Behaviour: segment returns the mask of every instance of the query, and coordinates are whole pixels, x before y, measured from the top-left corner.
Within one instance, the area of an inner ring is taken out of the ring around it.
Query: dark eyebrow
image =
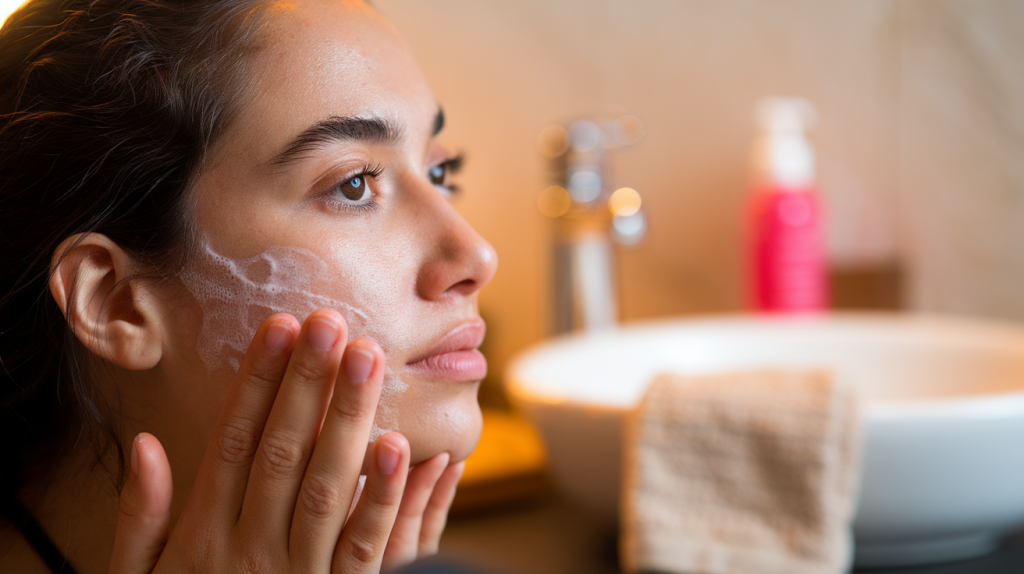
[[[439,107],[437,113],[435,117],[433,130],[431,135],[435,136],[443,130],[445,123],[445,118],[443,108]]]
[[[387,120],[379,117],[365,118],[332,116],[315,124],[298,135],[288,147],[269,163],[280,165],[289,163],[303,158],[308,153],[331,142],[356,141],[388,145],[396,142],[400,136],[400,130]]]

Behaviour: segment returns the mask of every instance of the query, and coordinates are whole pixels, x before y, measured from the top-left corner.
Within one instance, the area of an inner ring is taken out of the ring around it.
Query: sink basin
[[[860,566],[889,566],[932,563],[981,555],[995,548],[1002,536],[1024,524],[1024,327],[987,321],[897,314],[843,314],[809,318],[770,318],[734,316],[637,324],[598,334],[575,335],[545,342],[521,354],[509,367],[505,381],[512,401],[538,426],[548,448],[552,475],[559,489],[609,521],[617,519],[620,486],[621,432],[624,415],[637,404],[648,382],[659,372],[697,374],[767,367],[825,367],[857,384],[864,398],[864,452],[861,489],[854,526],[856,563]]]

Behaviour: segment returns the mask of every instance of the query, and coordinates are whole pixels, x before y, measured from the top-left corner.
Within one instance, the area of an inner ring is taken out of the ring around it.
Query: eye
[[[449,177],[448,167],[446,163],[442,163],[429,169],[429,176],[431,183],[437,186],[447,186]]]
[[[333,204],[346,208],[364,208],[374,206],[373,198],[375,194],[370,179],[375,179],[383,172],[383,168],[378,166],[372,167],[368,166],[356,174],[352,175],[332,188],[327,195]]]
[[[347,199],[354,202],[359,202],[367,198],[369,191],[365,176],[361,175],[352,178],[347,181],[340,184],[339,189],[340,193]]]
[[[428,169],[428,176],[432,184],[437,187],[442,188],[449,194],[454,194],[459,191],[458,187],[452,183],[451,176],[460,171],[464,162],[462,154],[448,159]]]

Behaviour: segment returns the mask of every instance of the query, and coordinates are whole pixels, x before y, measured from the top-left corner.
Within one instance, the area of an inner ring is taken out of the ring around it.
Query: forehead
[[[251,97],[225,140],[237,152],[251,158],[270,159],[297,135],[314,124],[332,116],[353,117],[382,117],[394,122],[403,132],[419,138],[429,137],[437,107],[436,102],[409,49],[391,26],[378,14],[361,1],[335,0],[306,0],[272,3],[266,11],[267,26],[261,48],[254,57],[255,81]]]

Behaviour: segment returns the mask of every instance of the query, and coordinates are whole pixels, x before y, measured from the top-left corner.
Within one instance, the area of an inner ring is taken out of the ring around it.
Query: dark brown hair
[[[74,444],[97,448],[99,458],[110,448],[117,449],[120,482],[124,469],[116,405],[102,403],[83,370],[85,354],[48,290],[51,260],[59,243],[78,232],[104,233],[138,261],[140,270],[166,276],[177,272],[187,259],[191,240],[188,193],[210,148],[238,112],[253,74],[248,68],[262,22],[258,0],[33,0],[11,16],[0,30],[0,469],[0,498],[15,493],[28,467],[59,455]]]

